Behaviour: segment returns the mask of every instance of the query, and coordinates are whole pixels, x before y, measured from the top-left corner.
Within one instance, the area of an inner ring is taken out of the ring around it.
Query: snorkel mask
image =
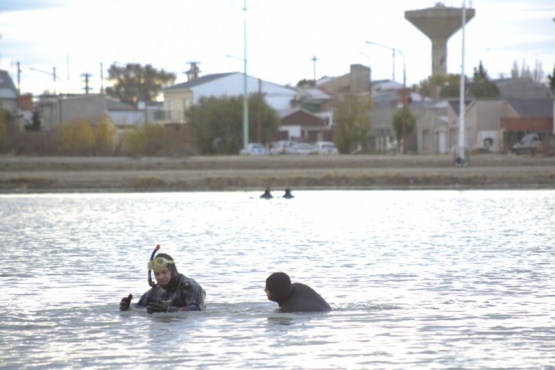
[[[156,273],[167,268],[171,273],[171,279],[168,284],[171,288],[172,282],[175,283],[175,279],[177,279],[178,272],[173,259],[170,255],[163,253],[156,255],[156,252],[160,249],[160,245],[157,245],[153,252],[152,252],[150,261],[147,263],[148,273],[148,282],[151,287],[154,287],[158,284],[153,281],[151,275],[153,270]],[[169,286],[163,286],[165,289]]]
[[[168,264],[174,264],[174,262],[172,259],[168,259],[163,257],[156,257],[149,262],[148,261],[147,267],[149,270],[154,271],[160,270],[166,268]]]

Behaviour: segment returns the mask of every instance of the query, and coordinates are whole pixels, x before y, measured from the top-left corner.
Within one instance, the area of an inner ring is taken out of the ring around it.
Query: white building
[[[245,84],[244,74],[240,72],[231,72],[229,73],[221,73],[202,76],[183,83],[177,84],[164,89],[163,93],[164,99],[164,110],[169,115],[165,120],[176,123],[184,123],[184,112],[191,106],[198,103],[199,100],[204,97],[223,97],[242,96],[244,93]],[[296,93],[296,89],[269,82],[247,75],[247,95],[262,93],[268,105],[277,111],[281,111],[291,108],[291,102],[295,99]]]

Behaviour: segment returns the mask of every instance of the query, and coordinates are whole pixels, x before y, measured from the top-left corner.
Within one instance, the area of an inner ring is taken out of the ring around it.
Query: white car
[[[536,133],[528,133],[516,143],[512,146],[511,150],[514,154],[518,155],[529,152],[533,154],[541,148],[541,137]]]
[[[278,141],[272,143],[272,146],[270,150],[270,154],[288,154],[288,152],[291,147],[294,143],[293,141]]]
[[[318,152],[317,148],[313,145],[308,143],[301,142],[297,142],[290,146],[288,150],[288,154],[300,155],[317,154]]]
[[[339,154],[338,150],[336,146],[333,142],[325,141],[315,142],[315,147],[316,147],[319,154]]]
[[[263,145],[259,143],[249,143],[246,148],[241,149],[239,153],[241,155],[268,155],[269,153],[266,147]]]

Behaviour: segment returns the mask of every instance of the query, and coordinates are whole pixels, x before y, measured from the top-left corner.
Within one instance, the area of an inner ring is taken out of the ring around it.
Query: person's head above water
[[[270,275],[266,280],[266,284],[265,291],[267,295],[269,300],[276,302],[280,301],[290,295],[293,289],[290,278],[286,273],[281,272],[277,272]]]
[[[293,198],[295,197],[291,194],[291,190],[290,188],[286,188],[284,193],[283,198]]]
[[[268,300],[275,302],[279,305],[279,309],[273,312],[324,312],[331,311],[331,306],[313,289],[307,285],[299,282],[291,283],[290,277],[285,272],[277,272],[270,275],[266,280],[266,285],[265,290]]]
[[[265,189],[264,193],[259,197],[265,199],[269,199],[273,198],[273,197],[270,191],[270,187],[268,185]]]
[[[149,261],[147,265],[148,269],[153,271],[155,278],[157,282],[161,287],[166,288],[170,285],[171,281],[176,278],[178,273],[175,263],[173,259],[170,255],[163,253],[159,253],[156,257]]]

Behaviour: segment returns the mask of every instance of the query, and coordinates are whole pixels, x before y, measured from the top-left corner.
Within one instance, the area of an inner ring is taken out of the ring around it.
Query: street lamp
[[[244,75],[244,80],[243,103],[243,142],[243,148],[246,148],[248,141],[249,136],[248,127],[249,115],[247,89],[248,91],[246,69],[243,75]],[[227,54],[225,56],[228,58],[236,59],[242,61],[246,66],[246,59]]]
[[[458,148],[456,153],[454,162],[455,166],[460,167],[468,163],[468,158],[465,152],[465,105],[464,99],[465,81],[464,65],[465,59],[465,35],[466,13],[466,0],[463,1],[462,18],[462,56],[460,80],[460,87],[459,110],[459,127],[458,144]]]
[[[403,58],[403,92],[402,96],[403,100],[403,104],[402,127],[402,143],[401,147],[402,153],[405,153],[406,145],[405,146],[406,136],[406,110],[407,98],[406,93],[407,95],[406,88],[406,64],[405,57],[404,53],[397,49],[389,46],[374,42],[370,41],[366,41],[366,44],[369,44],[378,46],[392,50],[393,57],[396,52],[400,54]],[[394,66],[394,61],[393,64],[393,69],[395,69]],[[393,70],[393,80],[394,78],[394,72]]]
[[[247,43],[246,20],[247,18],[246,13],[247,9],[246,4],[246,0],[244,0],[243,4],[244,20],[244,51],[243,62],[244,66],[243,81],[244,85],[243,98],[243,149],[247,150],[249,138],[249,131],[248,123],[249,119],[248,114],[248,100],[247,69]]]

